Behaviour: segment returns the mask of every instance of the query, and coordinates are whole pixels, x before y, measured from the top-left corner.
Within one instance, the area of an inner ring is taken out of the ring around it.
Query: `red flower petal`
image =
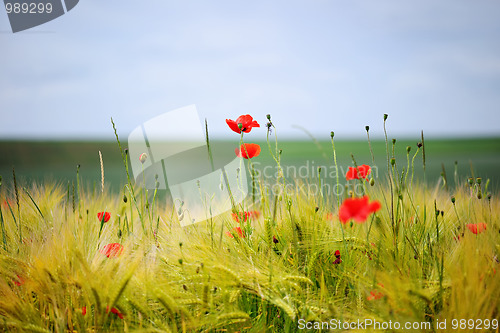
[[[104,217],[104,222],[108,222],[109,221],[111,216],[109,212],[98,212],[97,216],[99,221],[102,222],[103,220],[103,215]]]
[[[245,236],[243,231],[240,227],[237,227],[233,228],[232,232],[228,231],[227,230],[226,235],[230,237],[230,238],[234,238],[233,234],[238,234],[240,238],[245,238]]]
[[[241,133],[241,132],[237,124],[234,120],[226,119],[226,122],[230,128],[232,130],[237,133]]]
[[[367,165],[362,165],[358,167],[358,171],[359,177],[363,178],[367,179],[366,178],[371,172],[371,167]]]
[[[124,249],[124,248],[121,244],[117,243],[111,243],[104,246],[103,249],[99,250],[99,252],[103,254],[109,258],[116,257],[122,254]]]
[[[20,286],[24,284],[25,282],[25,281],[21,276],[17,275],[15,276],[18,278],[13,280],[13,281],[16,286]]]
[[[87,311],[87,309],[85,305],[83,308],[82,306],[81,312],[82,310],[82,315],[86,315]]]
[[[366,178],[371,172],[371,167],[367,165],[364,164],[360,166],[356,168],[357,167],[349,167],[347,172],[346,175],[346,180],[359,179],[361,178],[366,179]]]
[[[357,173],[357,169],[353,167],[349,167],[347,172],[346,175],[346,180],[359,179]]]
[[[242,157],[246,159],[252,158],[258,156],[260,153],[261,149],[259,145],[257,144],[250,143],[248,144],[242,144],[239,149],[237,148],[235,149],[235,153],[238,157]]]
[[[354,219],[358,223],[364,223],[369,215],[379,210],[382,207],[378,201],[374,201],[370,203],[368,198],[369,197],[365,196],[361,198],[351,198],[345,199],[341,206],[339,210],[339,218],[342,223],[347,223],[350,219]]]
[[[116,308],[114,307],[112,308],[111,309],[111,313],[116,314],[120,319],[124,319],[124,318],[123,314]],[[110,306],[107,306],[106,311],[106,313],[109,313],[110,312],[109,307]]]
[[[243,220],[244,222],[247,221],[248,218],[255,219],[256,219],[260,216],[260,212],[258,211],[246,211],[242,212],[232,213],[232,217],[235,221],[239,223],[240,222]]]
[[[473,233],[477,235],[477,234],[481,233],[487,229],[487,225],[484,223],[478,223],[476,224],[468,224],[466,225],[469,230]]]

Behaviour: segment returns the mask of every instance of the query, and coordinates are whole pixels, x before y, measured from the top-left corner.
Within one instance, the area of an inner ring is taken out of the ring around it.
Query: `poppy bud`
[[[452,204],[455,204],[456,200],[454,196],[452,196],[451,199]]]
[[[185,291],[189,290],[188,289],[186,285],[184,283],[183,286],[182,286]]]
[[[279,155],[281,155],[283,150],[281,148],[279,151]]]
[[[368,133],[369,129],[369,126],[367,126],[369,125],[365,126],[365,129]]]
[[[183,259],[178,259],[179,264],[182,265],[183,263]]]
[[[392,144],[394,145],[396,143],[396,139],[392,139]]]
[[[441,217],[445,216],[444,215],[444,211],[440,210],[442,211],[439,213],[441,213]]]
[[[406,151],[407,149],[407,153],[410,153],[411,150],[411,146],[407,146]]]
[[[482,199],[482,193],[480,192],[478,192],[477,197],[478,199]]]
[[[330,135],[332,139],[334,136],[334,131],[331,131]]]
[[[124,194],[123,198],[123,202],[126,203],[127,203],[128,200],[126,195]]]
[[[125,148],[124,151],[125,155],[129,154],[128,153],[128,148]]]
[[[318,212],[319,208],[317,205],[315,208],[315,212]]]
[[[489,194],[487,196],[488,200],[491,200],[491,196],[492,197],[491,193],[487,193]]]
[[[140,162],[143,164],[146,162],[147,158],[148,157],[146,153],[142,153],[139,157]]]
[[[183,244],[182,242],[179,242],[179,247],[182,248]]]
[[[395,158],[391,158],[390,162],[392,166],[394,166],[396,161],[395,162]]]
[[[469,185],[472,186],[474,182],[473,178],[469,178],[468,181]]]
[[[272,115],[268,114],[266,116],[269,121],[271,120],[271,116]]]
[[[418,148],[420,148],[424,145],[420,142],[418,142],[417,145]]]
[[[477,178],[476,181],[479,186],[482,182],[482,178]]]
[[[370,181],[370,185],[373,186],[374,186],[375,183],[374,178],[371,178]]]
[[[388,117],[388,114],[384,114],[384,121],[386,121]]]
[[[120,228],[117,233],[117,235],[120,239],[122,236],[122,232]]]

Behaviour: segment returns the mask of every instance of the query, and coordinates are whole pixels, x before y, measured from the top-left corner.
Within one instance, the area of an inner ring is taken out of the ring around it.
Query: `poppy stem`
[[[340,191],[339,193],[340,188],[339,181],[338,166],[337,162],[336,153],[334,142],[334,136],[332,131],[331,133],[331,139],[333,154],[335,167],[336,183],[336,190],[337,202],[338,206],[336,207],[340,207]]]
[[[393,234],[394,247],[396,247],[396,237],[397,237],[395,229],[394,216],[394,197],[393,182],[390,161],[390,156],[388,143],[388,139],[386,127],[387,114],[384,114],[383,128],[384,130],[386,147],[387,163],[387,168],[389,179],[390,188],[391,210],[391,223]]]

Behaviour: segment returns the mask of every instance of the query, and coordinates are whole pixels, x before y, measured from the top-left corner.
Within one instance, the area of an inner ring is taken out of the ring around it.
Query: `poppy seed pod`
[[[366,127],[365,125],[365,130],[368,132],[370,128],[368,125]]]
[[[374,186],[375,182],[374,178],[371,178],[370,181],[370,186]]]
[[[396,161],[395,162],[395,158],[391,158],[390,162],[392,166],[394,166]]]
[[[384,121],[386,121],[388,117],[388,114],[384,114]]]
[[[420,142],[418,142],[417,145],[418,148],[420,148],[424,145]]]
[[[452,204],[455,204],[456,200],[457,199],[453,196],[452,195],[451,200]]]
[[[146,162],[147,158],[148,157],[146,153],[142,153],[139,157],[140,162],[143,164]]]
[[[476,181],[478,185],[479,183],[479,186],[482,182],[482,178],[477,178]]]
[[[271,115],[269,114],[267,114],[266,117],[270,122],[271,119]]]
[[[396,143],[396,139],[394,139],[396,138],[392,139],[392,144],[394,145]]]
[[[330,135],[332,139],[334,136],[334,131],[331,131]]]
[[[407,153],[410,153],[411,150],[411,146],[407,146],[406,151],[407,149]]]

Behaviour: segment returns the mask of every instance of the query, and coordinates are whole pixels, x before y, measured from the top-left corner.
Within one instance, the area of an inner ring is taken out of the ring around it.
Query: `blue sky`
[[[418,137],[421,129],[429,136],[469,137],[500,134],[500,2],[491,0],[400,1],[396,0],[338,1],[334,0],[270,1],[151,1],[133,2],[113,0],[99,1],[82,0],[75,8],[64,16],[28,31],[12,34],[4,8],[0,9],[0,138],[56,138],[113,139],[110,117],[114,118],[121,135],[126,136],[138,125],[162,113],[187,105],[196,104],[201,117],[208,118],[212,137],[234,139],[224,120],[250,113],[264,126],[266,113],[271,113],[280,137],[306,139],[305,134],[292,126],[301,125],[318,138],[328,139],[330,131],[334,129],[337,138],[365,138],[364,125],[371,125],[373,136],[382,136],[382,114],[389,113],[388,127],[393,137]],[[262,129],[254,137],[264,137],[266,130]]]

